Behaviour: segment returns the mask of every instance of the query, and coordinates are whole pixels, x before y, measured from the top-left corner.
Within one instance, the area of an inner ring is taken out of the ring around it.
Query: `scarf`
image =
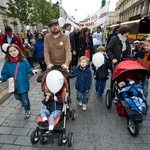
[[[18,61],[18,57],[11,57],[9,58],[11,62],[17,62]]]
[[[118,34],[118,36],[122,43],[123,47],[122,48],[122,52],[126,50],[126,41],[127,37],[125,37],[120,34]]]

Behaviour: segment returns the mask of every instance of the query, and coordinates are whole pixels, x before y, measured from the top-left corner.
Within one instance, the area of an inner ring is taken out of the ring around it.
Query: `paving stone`
[[[31,146],[32,145],[30,141],[30,137],[28,136],[18,136],[18,138],[16,139],[14,144],[27,146]]]
[[[0,125],[2,125],[6,118],[0,118]]]
[[[2,145],[1,150],[20,150],[20,146],[14,145],[3,144],[3,147]]]
[[[12,135],[1,135],[0,138],[0,143],[1,143],[5,144],[3,143],[8,144],[13,144],[15,141],[17,137],[18,136]]]
[[[39,150],[41,149],[37,146],[35,147],[31,146],[33,147],[21,146],[20,150]],[[35,146],[35,145],[34,144],[34,146]]]
[[[27,123],[24,121],[19,121],[15,120],[17,121],[12,121],[9,125],[9,126],[18,127],[25,127],[23,126]]]
[[[26,135],[24,136],[28,135],[28,134],[30,130],[29,128],[14,128],[14,129],[11,134],[16,135]]]
[[[6,127],[0,126],[0,134],[10,134],[13,130],[15,128],[11,127]]]
[[[145,144],[139,143],[141,144],[136,144],[137,146],[137,150],[150,150],[150,144]]]

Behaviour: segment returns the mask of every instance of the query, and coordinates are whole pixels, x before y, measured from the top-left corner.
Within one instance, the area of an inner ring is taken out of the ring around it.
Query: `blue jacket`
[[[35,47],[33,51],[34,52],[36,53],[38,59],[39,58],[44,58],[44,40],[42,39],[38,39],[36,42]]]
[[[20,62],[18,69],[18,73],[16,78],[17,84],[17,90],[18,88],[17,93],[20,94],[30,91],[29,90],[29,83],[28,74],[33,74],[32,72],[33,68],[30,65],[26,59],[23,60],[25,61]],[[5,61],[2,69],[1,74],[2,78],[1,76],[0,80],[3,82],[7,80],[8,78],[13,77],[14,77],[15,72],[16,68],[17,62],[11,62],[9,63]]]
[[[71,73],[72,77],[77,77],[75,86],[78,91],[82,92],[89,91],[90,89],[90,88],[92,81],[92,74],[90,69],[87,65],[85,68],[82,68],[81,66],[77,66],[79,67],[74,68]]]
[[[62,110],[63,105],[61,91],[60,91],[55,94],[58,100],[59,101],[55,101],[54,99],[54,95],[50,96],[49,100],[47,101],[44,99],[42,102],[47,108],[50,112],[51,113],[56,110]]]

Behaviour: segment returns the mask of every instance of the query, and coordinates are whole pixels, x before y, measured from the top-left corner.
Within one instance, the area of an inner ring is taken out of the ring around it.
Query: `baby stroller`
[[[143,67],[137,62],[133,60],[125,60],[121,62],[115,67],[115,68],[112,75],[111,84],[112,85],[110,89],[107,90],[106,95],[106,105],[107,109],[110,109],[112,105],[112,102],[114,98],[117,99],[116,104],[117,111],[120,116],[125,116],[127,119],[127,127],[129,131],[132,136],[137,136],[139,133],[139,122],[140,124],[143,120],[143,114],[145,115],[147,110],[147,108],[145,98],[142,92],[140,91],[141,92],[136,91],[139,93],[137,94],[141,96],[142,105],[143,103],[145,110],[145,112],[143,113],[139,111],[138,110],[136,106],[133,106],[136,103],[133,101],[130,101],[133,105],[129,105],[127,99],[121,97],[120,95],[122,91],[120,90],[119,83],[123,81],[127,81],[129,78],[129,81],[132,81],[137,85],[142,87],[141,84],[142,79],[146,78],[147,70]],[[124,92],[124,93],[130,91],[130,95],[131,94],[132,84],[130,84],[130,88],[128,85],[128,90],[126,87],[126,92],[123,88]],[[130,97],[128,98],[131,100]]]
[[[54,133],[52,137],[46,137],[42,135],[47,131],[49,127],[43,127],[38,124],[40,122],[42,122],[42,117],[39,115],[36,120],[37,125],[36,129],[32,131],[30,138],[30,140],[32,144],[36,144],[39,140],[40,142],[40,144],[44,144],[48,142],[48,139],[52,139],[50,140],[54,141],[54,138],[58,138],[58,145],[61,146],[64,144],[66,144],[68,141],[68,145],[70,148],[73,144],[73,132],[69,132],[67,137],[66,132],[66,120],[68,115],[66,114],[69,114],[72,120],[75,120],[75,111],[74,109],[70,110],[69,104],[68,102],[68,98],[69,88],[67,80],[66,80],[64,76],[64,83],[61,89],[61,92],[63,104],[63,109],[60,115],[56,118],[54,122],[54,126],[53,133]],[[44,88],[45,88],[46,84],[46,78],[48,73],[47,73],[42,77],[41,86],[42,92]],[[49,118],[46,119],[49,120]]]

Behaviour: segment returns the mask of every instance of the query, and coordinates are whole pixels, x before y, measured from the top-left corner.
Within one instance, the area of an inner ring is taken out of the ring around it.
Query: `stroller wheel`
[[[108,89],[106,93],[106,105],[107,109],[110,109],[112,105],[111,92],[112,91]]]
[[[71,119],[74,120],[75,120],[76,116],[75,113],[75,109],[72,109],[71,112],[70,116],[71,114]]]
[[[72,146],[74,141],[73,136],[73,132],[69,132],[68,137],[68,147],[71,147]]]
[[[36,144],[39,140],[39,138],[40,138],[38,129],[34,130],[33,130],[30,137],[30,141],[32,144]]]
[[[61,132],[58,137],[58,145],[61,146],[62,146],[63,142],[63,134]]]
[[[41,145],[46,144],[46,143],[48,140],[48,138],[43,136],[41,136],[40,139],[40,143]]]
[[[128,118],[130,119],[127,119],[127,126],[130,133],[133,137],[136,137],[139,133],[139,124],[137,123],[135,123],[131,120],[133,119]]]

